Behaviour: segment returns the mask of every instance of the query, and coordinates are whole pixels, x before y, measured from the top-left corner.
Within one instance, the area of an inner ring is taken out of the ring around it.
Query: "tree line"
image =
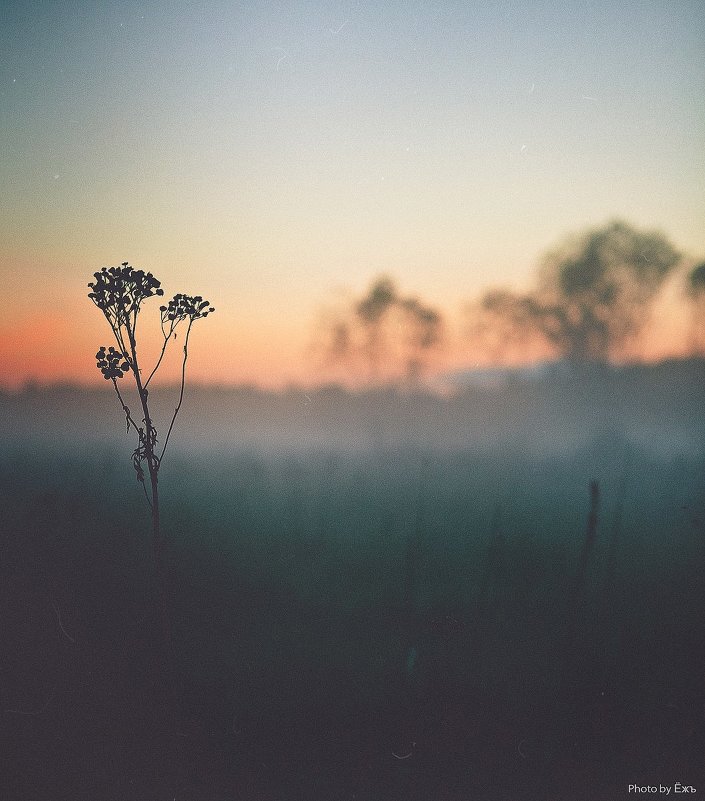
[[[465,341],[468,347],[485,354],[490,361],[501,362],[509,350],[529,360],[531,349],[574,363],[607,362],[620,358],[628,346],[637,343],[650,321],[654,306],[668,279],[680,272],[683,276],[683,300],[690,308],[690,353],[705,355],[705,262],[693,265],[658,231],[640,231],[622,220],[616,220],[567,239],[545,255],[536,273],[533,289],[523,292],[492,286],[469,306]],[[419,382],[443,347],[447,326],[441,312],[414,296],[404,296],[389,276],[375,278],[366,293],[335,313],[324,325],[323,348],[327,361],[366,376],[371,383],[394,379],[413,385]]]

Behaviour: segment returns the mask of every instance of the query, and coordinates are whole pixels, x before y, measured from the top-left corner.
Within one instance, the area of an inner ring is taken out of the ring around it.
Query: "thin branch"
[[[130,351],[132,358],[132,365],[136,383],[139,390],[141,386],[139,379],[139,371],[136,347],[136,340],[134,334],[134,332],[129,325],[129,321],[127,321],[125,325],[127,335],[130,346]]]
[[[120,402],[125,413],[129,432],[129,425],[132,425],[139,436],[140,429],[139,428],[131,416],[131,412],[125,403],[118,388],[116,379],[112,377],[112,382]]]
[[[151,500],[147,491],[146,484],[143,478],[140,482],[143,488],[144,494],[150,510],[154,509],[153,508],[152,500]]]
[[[156,441],[156,431],[152,423],[147,400],[147,395],[140,379],[140,373],[137,356],[136,343],[133,329],[131,328],[128,320],[126,323],[126,330],[130,344],[130,348],[132,356],[133,375],[144,416],[146,430],[143,432],[139,429],[140,442],[144,447],[151,479],[154,479],[154,475],[158,469],[158,465],[159,461],[154,453],[152,436],[154,433],[154,441]]]
[[[152,492],[152,501],[149,506],[158,516],[158,502],[156,498],[156,481],[161,459],[154,453],[154,446],[156,442],[156,432],[150,415],[146,391],[141,381],[137,357],[136,342],[133,329],[129,325],[129,320],[126,329],[130,344],[133,361],[133,374],[144,415],[145,431],[140,437],[140,441],[143,445],[150,477]]]
[[[128,362],[132,362],[128,354],[128,350],[124,342],[124,339],[122,335],[122,331],[116,320],[115,324],[111,323],[111,329],[112,329],[121,352]]]
[[[164,340],[158,360],[155,366],[144,384],[144,388],[146,390],[152,378],[157,371],[163,359],[169,341],[174,330],[175,326],[173,320],[171,323],[170,329],[168,334],[164,333],[163,320],[161,324]]]
[[[186,332],[183,350],[184,355],[182,360],[181,381],[179,399],[169,426],[168,430],[162,451],[159,457],[159,462],[163,459],[175,421],[181,407],[183,399],[185,383],[185,372],[188,355],[188,342],[191,329],[194,320],[190,318],[188,327]]]

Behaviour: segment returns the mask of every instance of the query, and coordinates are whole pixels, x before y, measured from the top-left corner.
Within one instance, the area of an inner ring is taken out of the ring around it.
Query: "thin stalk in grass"
[[[478,597],[478,610],[481,623],[487,611],[490,590],[492,585],[496,585],[502,570],[502,561],[504,557],[504,539],[501,526],[501,504],[496,504],[493,511],[490,526],[490,535],[485,567],[482,577]]]
[[[602,601],[603,607],[609,602],[614,593],[614,578],[616,570],[617,554],[621,545],[622,537],[625,500],[631,464],[631,453],[627,445],[622,473],[615,505],[613,523],[607,553],[605,575],[602,594]]]
[[[471,636],[471,646],[477,660],[481,661],[482,652],[488,630],[490,626],[490,593],[494,588],[496,601],[497,588],[502,572],[503,562],[505,555],[504,537],[502,533],[501,522],[501,504],[496,504],[493,511],[490,526],[490,535],[485,566],[480,585],[477,602],[477,623]]]
[[[584,540],[579,562],[574,593],[574,603],[578,603],[584,591],[588,567],[591,555],[594,549],[596,540],[597,532],[599,501],[599,483],[596,481],[591,481],[590,486],[590,507]]]
[[[575,684],[576,664],[576,642],[579,628],[584,621],[584,613],[585,591],[590,560],[595,547],[597,535],[599,504],[599,483],[593,480],[590,484],[590,506],[584,540],[579,559],[574,584],[568,606],[568,616],[559,695],[563,696],[567,690]]]
[[[425,499],[428,469],[428,456],[423,455],[419,471],[416,510],[413,528],[407,542],[405,566],[405,589],[404,598],[406,611],[408,631],[408,640],[406,652],[406,673],[409,678],[414,675],[418,653],[418,643],[420,632],[420,611],[418,607],[420,575],[420,566],[426,521]]]

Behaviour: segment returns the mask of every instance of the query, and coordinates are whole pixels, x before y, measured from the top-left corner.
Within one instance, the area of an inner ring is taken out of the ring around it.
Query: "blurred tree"
[[[478,316],[474,329],[485,336],[498,326],[510,342],[540,339],[552,346],[560,356],[576,362],[605,361],[619,353],[626,343],[638,335],[647,321],[654,300],[664,280],[681,258],[664,236],[657,232],[640,232],[623,222],[615,221],[569,240],[545,258],[535,291],[519,295],[508,290],[491,290],[484,295],[475,310]]]
[[[396,288],[389,277],[380,277],[372,285],[367,295],[356,304],[354,322],[361,326],[364,337],[364,349],[370,370],[370,377],[374,382],[379,378],[379,370],[385,344],[384,337],[384,325],[389,316],[390,311],[398,301]]]
[[[493,365],[502,364],[516,355],[526,356],[530,345],[536,340],[532,297],[515,294],[510,289],[496,288],[487,291],[479,300],[468,307],[469,325],[467,332],[471,341],[475,342],[484,355],[486,361]]]
[[[687,292],[692,304],[692,322],[691,335],[693,352],[698,355],[705,355],[705,261],[694,267],[688,275]]]
[[[424,305],[417,299],[413,297],[397,301],[404,318],[404,326],[406,333],[406,361],[405,372],[408,383],[417,384],[422,377],[426,364],[426,358],[430,351],[440,344],[442,327],[440,314],[436,310]]]
[[[431,352],[440,345],[442,336],[442,319],[440,313],[413,297],[402,297],[390,277],[382,276],[374,281],[365,295],[351,304],[325,323],[326,354],[329,361],[354,367],[362,366],[371,383],[377,383],[384,378],[401,377],[410,385],[418,384],[426,369]]]

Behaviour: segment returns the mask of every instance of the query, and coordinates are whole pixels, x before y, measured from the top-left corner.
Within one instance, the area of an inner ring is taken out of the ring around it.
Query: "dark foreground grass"
[[[156,646],[149,566],[148,513],[122,457],[107,451],[5,448],[0,471],[3,520],[0,601],[3,628],[0,718],[3,799],[355,799],[359,801],[505,799],[627,799],[629,785],[693,785],[703,793],[705,626],[702,457],[657,457],[614,442],[597,442],[567,457],[421,450],[412,446],[352,455],[319,451],[278,456],[191,454],[163,476],[174,645],[166,669]],[[592,479],[601,486],[595,539],[583,564]]]

